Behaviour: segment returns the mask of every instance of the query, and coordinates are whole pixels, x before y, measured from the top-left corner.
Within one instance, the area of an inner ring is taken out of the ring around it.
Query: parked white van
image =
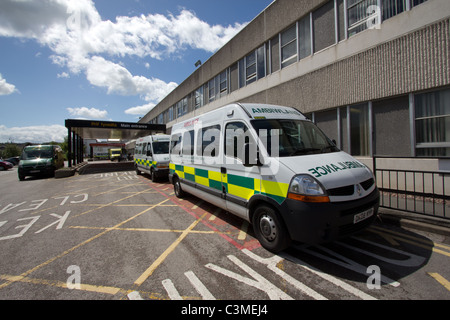
[[[169,150],[170,136],[168,135],[156,134],[158,135],[151,135],[140,138],[136,141],[134,157],[136,173],[139,175],[142,171],[150,174],[152,181],[156,181],[157,178],[166,177],[168,176],[169,168]]]
[[[331,241],[367,227],[375,219],[379,204],[379,193],[372,173],[366,166],[338,148],[318,127],[297,110],[289,107],[271,105],[235,103],[176,124],[172,127],[171,138],[169,180],[173,183],[176,196],[181,197],[187,192],[230,212],[252,223],[255,234],[262,246],[271,251],[278,252],[289,246],[292,240],[311,244]]]

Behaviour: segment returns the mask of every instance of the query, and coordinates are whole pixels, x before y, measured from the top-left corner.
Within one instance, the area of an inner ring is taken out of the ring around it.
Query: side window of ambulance
[[[179,155],[180,153],[181,143],[182,139],[181,134],[174,134],[173,136],[172,134],[170,145],[170,153],[173,154]]]
[[[194,130],[192,130],[185,132],[183,135],[183,144],[182,151],[183,155],[189,156],[193,156],[194,154]]]
[[[145,156],[146,156],[147,144],[148,143],[144,143],[142,148],[141,153]]]
[[[242,152],[245,143],[250,143],[250,137],[249,132],[247,127],[244,123],[240,122],[231,122],[226,125],[225,130],[225,143],[224,147],[226,156],[241,159]]]
[[[198,130],[197,141],[197,155],[202,156],[214,157],[218,157],[219,153],[220,131],[220,125],[214,125],[212,126],[206,127]]]
[[[141,144],[136,144],[135,150],[135,154],[138,155],[141,153]]]

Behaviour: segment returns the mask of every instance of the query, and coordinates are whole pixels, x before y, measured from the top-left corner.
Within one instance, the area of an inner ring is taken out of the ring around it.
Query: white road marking
[[[202,297],[205,300],[217,300],[199,279],[192,271],[187,271],[189,272],[185,272],[186,277],[188,278],[191,283]]]

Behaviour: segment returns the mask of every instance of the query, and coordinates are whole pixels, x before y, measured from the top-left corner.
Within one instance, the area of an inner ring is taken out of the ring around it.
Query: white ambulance
[[[169,151],[170,135],[156,134],[158,135],[151,135],[136,139],[136,142],[134,156],[135,168],[138,175],[144,172],[149,173],[153,182],[157,180],[157,178],[167,177],[169,170]]]
[[[263,247],[273,252],[281,251],[289,245],[292,240],[311,244],[330,241],[365,228],[375,219],[379,205],[379,194],[372,172],[364,165],[346,153],[339,150],[335,145],[319,128],[296,109],[272,105],[235,103],[176,124],[172,128],[171,136],[169,180],[173,183],[176,196],[181,197],[187,192],[213,204],[252,223],[254,232]]]

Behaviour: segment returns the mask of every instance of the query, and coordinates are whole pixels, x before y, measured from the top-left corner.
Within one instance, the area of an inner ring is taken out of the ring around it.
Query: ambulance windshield
[[[153,148],[154,154],[168,154],[169,152],[169,141],[162,141],[160,142],[153,142]]]
[[[252,120],[251,123],[270,156],[275,157],[286,157],[313,154],[327,153],[340,151],[335,145],[316,125],[309,121],[301,120],[277,119],[265,119],[263,120]]]

